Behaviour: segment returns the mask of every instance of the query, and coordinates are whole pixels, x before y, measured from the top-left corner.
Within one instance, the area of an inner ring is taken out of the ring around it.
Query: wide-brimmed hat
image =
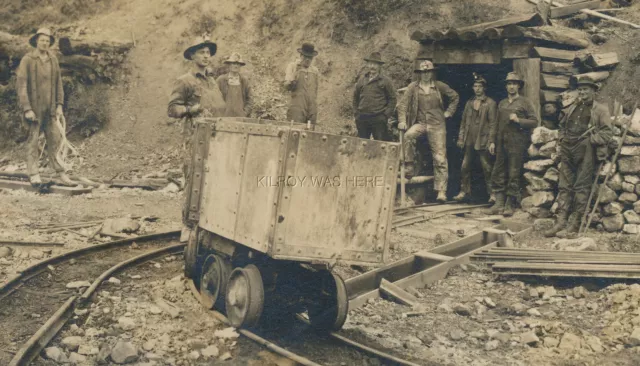
[[[576,87],[578,87],[582,85],[586,85],[590,86],[596,90],[600,89],[599,88],[599,86],[591,77],[585,76],[586,77],[579,78],[576,83]]]
[[[418,60],[414,69],[415,72],[421,72],[434,71],[437,69],[431,61],[427,60]]]
[[[234,52],[223,62],[226,64],[237,64],[244,65],[246,64],[242,59],[239,53],[235,52]]]
[[[217,48],[216,43],[212,42],[208,39],[203,37],[197,37],[191,44],[183,53],[185,59],[191,60],[191,57],[194,52],[201,48],[208,47],[212,56],[216,54]]]
[[[485,78],[478,74],[474,72],[473,75],[474,79],[474,83],[481,83],[485,85],[486,87],[488,83]]]
[[[301,47],[296,50],[301,54],[305,56],[312,57],[318,56],[318,52],[314,49],[314,45],[309,43],[303,43]]]
[[[383,64],[386,62],[382,61],[381,54],[378,52],[374,52],[369,55],[369,56],[364,58],[365,61],[375,62],[376,63]]]
[[[515,72],[509,72],[507,75],[506,79],[505,77],[505,83],[511,81],[516,81],[521,83],[521,85],[524,85],[525,82],[519,74]]]
[[[55,38],[54,38],[50,29],[46,28],[40,28],[36,33],[36,34],[32,36],[29,40],[29,44],[34,47],[36,47],[36,41],[39,35],[44,35],[49,36],[51,46],[55,42]]]

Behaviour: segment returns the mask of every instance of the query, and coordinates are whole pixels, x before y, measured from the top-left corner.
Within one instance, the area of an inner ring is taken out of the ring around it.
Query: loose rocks
[[[119,340],[111,351],[110,356],[113,361],[118,364],[125,364],[134,362],[138,359],[138,355],[137,350],[135,346],[129,342]]]

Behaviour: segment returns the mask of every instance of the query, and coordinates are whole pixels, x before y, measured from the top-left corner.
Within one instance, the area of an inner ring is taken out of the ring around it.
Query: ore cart
[[[234,327],[255,326],[262,317],[307,312],[312,325],[322,330],[339,330],[342,326],[348,313],[348,298],[343,280],[330,270],[337,262],[369,266],[382,264],[387,256],[399,159],[399,144],[376,141],[307,130],[302,125],[245,118],[219,118],[197,121],[193,144],[191,185],[186,194],[188,217],[192,225],[185,254],[185,272],[199,287],[204,306],[224,311]]]

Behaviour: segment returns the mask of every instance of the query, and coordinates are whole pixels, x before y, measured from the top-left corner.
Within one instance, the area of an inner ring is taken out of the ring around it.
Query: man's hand
[[[495,143],[491,143],[489,146],[489,152],[491,155],[495,155]]]
[[[62,105],[58,105],[56,109],[56,117],[60,118],[61,117],[63,116],[63,109]]]
[[[461,149],[464,147],[464,142],[460,140],[457,143],[457,147]]]
[[[446,118],[450,118],[451,116],[451,114],[447,111],[444,112],[444,117]]]
[[[404,131],[408,128],[407,127],[406,123],[399,123],[398,125],[398,129],[402,131]]]
[[[509,117],[511,121],[516,122],[514,123],[519,123],[519,119],[517,115],[515,113],[511,113]]]
[[[32,109],[26,112],[24,116],[25,116],[25,119],[29,121],[34,122],[36,121],[36,116]]]
[[[199,103],[188,107],[187,112],[190,116],[195,116],[199,114],[202,110],[201,106]]]

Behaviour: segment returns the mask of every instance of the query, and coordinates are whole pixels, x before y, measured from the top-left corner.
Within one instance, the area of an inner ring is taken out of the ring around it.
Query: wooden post
[[[515,59],[513,62],[513,67],[514,71],[521,75],[525,81],[525,85],[521,91],[521,94],[531,101],[536,109],[537,116],[539,120],[541,115],[540,96],[540,76],[541,60],[537,58],[531,58],[529,59]]]

